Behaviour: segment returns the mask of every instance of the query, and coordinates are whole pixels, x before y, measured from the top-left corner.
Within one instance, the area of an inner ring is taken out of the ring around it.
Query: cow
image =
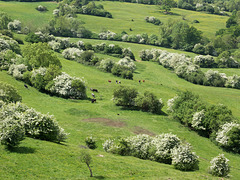
[[[141,80],[139,80],[139,83],[141,83]]]
[[[93,92],[92,95],[94,99],[95,97],[94,93]]]
[[[144,84],[145,81],[146,80],[142,80]]]
[[[28,89],[28,87],[25,83],[24,86],[24,87]]]
[[[121,84],[121,81],[117,82],[120,84]]]
[[[111,83],[111,80],[108,80],[109,83]]]
[[[97,91],[99,90],[95,89],[90,88],[90,90],[94,92],[99,92]]]
[[[118,80],[116,80],[116,84],[118,84]]]
[[[94,102],[96,103],[96,99],[91,99],[91,103],[95,103]]]

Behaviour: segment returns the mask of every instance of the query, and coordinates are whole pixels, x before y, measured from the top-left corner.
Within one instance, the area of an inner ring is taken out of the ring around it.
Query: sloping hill
[[[0,146],[0,179],[88,179],[89,173],[86,165],[79,162],[79,157],[81,153],[82,146],[85,146],[85,138],[91,135],[97,139],[98,149],[89,151],[94,160],[92,164],[93,174],[95,179],[220,179],[213,177],[207,173],[210,159],[216,156],[220,153],[224,153],[230,161],[231,169],[231,179],[240,179],[240,170],[239,166],[240,156],[223,151],[207,138],[203,138],[166,115],[156,115],[139,111],[126,110],[114,105],[112,98],[113,90],[118,86],[114,80],[121,80],[122,84],[137,88],[141,94],[147,90],[155,94],[164,101],[165,105],[163,109],[166,113],[166,103],[168,99],[173,97],[179,90],[189,90],[199,95],[205,101],[211,104],[216,104],[220,103],[228,106],[233,112],[234,116],[240,118],[240,99],[239,90],[235,89],[210,87],[195,85],[177,77],[174,73],[153,62],[135,62],[137,66],[137,70],[134,74],[134,80],[127,80],[102,72],[94,67],[87,66],[61,58],[61,62],[63,66],[63,71],[73,76],[84,77],[86,81],[88,97],[91,96],[90,88],[96,88],[100,92],[95,94],[98,102],[93,104],[88,100],[77,100],[65,99],[44,94],[31,87],[27,90],[24,86],[24,83],[16,80],[4,71],[0,71],[0,80],[11,84],[17,88],[23,99],[23,103],[43,113],[49,113],[55,116],[60,126],[64,128],[66,132],[70,133],[67,142],[63,144],[59,144],[28,138],[23,141],[20,146],[9,151]],[[132,157],[114,155],[103,151],[102,144],[106,139],[124,137],[141,133],[156,135],[164,132],[172,132],[185,141],[191,143],[195,152],[200,158],[200,165],[198,171],[190,172],[182,172],[173,168],[173,166],[146,160],[142,160]],[[130,8],[133,12],[128,9],[124,10],[134,14],[136,9],[140,7],[152,9],[156,7],[133,4],[121,3],[117,2],[118,6],[112,6],[110,2],[103,2],[105,9],[111,12],[110,7],[114,8],[119,7]],[[130,47],[139,61],[138,51],[142,49],[153,47],[138,44],[104,41],[108,43],[120,44],[125,47]],[[82,15],[82,18],[86,17],[85,21],[87,26],[94,28],[93,24],[103,18]],[[19,3],[1,2],[1,4],[7,4],[5,9],[7,12],[7,5],[23,5],[28,13],[29,3]],[[43,22],[47,21],[42,16],[36,15],[31,18],[39,18]],[[153,26],[146,23],[140,32]],[[50,8],[54,9],[55,3],[39,3],[46,5],[52,4]],[[134,22],[140,20],[135,24],[139,23],[145,15],[137,18]],[[84,40],[82,41],[94,43],[103,41]],[[138,79],[145,80],[147,82],[139,84]],[[111,28],[121,31],[112,24]],[[15,11],[14,18],[19,17]],[[126,13],[122,13],[122,16],[126,15],[131,16]],[[35,8],[35,3],[30,5]],[[191,57],[195,54],[188,53]],[[107,82],[112,79],[112,84]],[[50,12],[47,12],[48,16],[50,17]],[[175,11],[185,11],[176,9]],[[93,20],[88,22],[88,18]],[[176,52],[181,52],[179,51],[170,50]],[[80,39],[72,39],[75,41]]]

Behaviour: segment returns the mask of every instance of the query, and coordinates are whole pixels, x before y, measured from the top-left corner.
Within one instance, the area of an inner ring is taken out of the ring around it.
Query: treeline
[[[82,99],[86,98],[86,89],[85,84],[83,79],[72,77],[65,73],[61,71],[62,64],[59,59],[53,52],[46,43],[37,43],[28,45],[21,51],[19,45],[16,41],[11,38],[7,36],[1,35],[0,37],[0,41],[2,45],[0,51],[0,70],[7,70],[9,74],[16,78],[16,79],[21,80],[43,92],[46,92],[50,94],[66,98]]]
[[[230,76],[227,77],[225,73],[220,73],[217,71],[209,70],[205,73],[202,72],[200,67],[233,67],[238,68],[240,65],[240,63],[232,58],[227,59],[221,56],[214,60],[214,58],[210,56],[196,56],[193,60],[187,57],[183,54],[171,53],[157,49],[150,50],[142,50],[140,53],[140,58],[145,61],[153,61],[157,62],[164,67],[172,70],[180,77],[186,80],[195,84],[205,85],[205,86],[228,87],[233,88],[240,89],[240,76],[236,75]]]
[[[125,79],[133,79],[133,73],[137,67],[134,63],[135,58],[130,48],[123,48],[117,45],[111,44],[107,45],[104,43],[93,45],[89,43],[85,43],[81,41],[74,43],[70,43],[69,38],[63,38],[55,37],[46,33],[38,32],[36,33],[32,33],[28,34],[25,40],[32,43],[45,42],[56,52],[61,52],[64,58],[76,61],[81,64],[94,66],[106,72],[112,73],[114,75],[119,76]],[[94,52],[99,53],[105,54],[116,57],[121,58],[117,63],[110,59],[100,59],[96,56],[95,56]]]

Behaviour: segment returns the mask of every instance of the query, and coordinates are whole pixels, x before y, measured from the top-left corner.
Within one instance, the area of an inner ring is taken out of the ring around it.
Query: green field
[[[121,33],[123,30],[130,34],[141,34],[143,33],[159,35],[159,27],[150,23],[146,23],[144,19],[147,16],[153,16],[160,19],[164,23],[169,19],[182,20],[182,16],[184,16],[187,22],[191,24],[193,20],[197,20],[201,23],[196,24],[192,24],[198,29],[202,31],[204,36],[209,38],[213,38],[216,31],[220,29],[225,28],[225,23],[228,18],[227,16],[212,15],[201,12],[182,10],[184,9],[172,9],[173,15],[165,15],[159,12],[159,6],[117,2],[110,2],[106,1],[98,2],[97,0],[96,4],[102,4],[105,10],[109,11],[113,15],[113,19],[79,14],[78,18],[85,22],[84,26],[94,32],[99,33],[103,30],[110,30],[116,33]],[[0,1],[0,10],[11,14],[12,18],[20,20],[23,24],[23,27],[26,26],[33,28],[35,27],[40,28],[46,24],[52,16],[52,12],[58,5],[54,2],[38,2],[34,3],[12,2],[6,2]],[[34,9],[39,5],[43,5],[47,7],[49,11],[42,13]],[[131,28],[133,31],[128,30]]]
[[[168,99],[174,97],[180,90],[189,90],[198,95],[206,102],[212,104],[220,103],[229,107],[236,118],[240,119],[240,91],[236,89],[211,87],[195,85],[177,77],[175,73],[153,62],[139,61],[135,62],[137,69],[132,80],[123,79],[101,71],[94,67],[84,65],[61,58],[62,70],[72,76],[85,78],[87,89],[87,96],[91,96],[90,88],[97,88],[100,92],[95,94],[98,102],[93,104],[88,100],[77,100],[65,99],[41,93],[34,88],[25,89],[23,82],[16,80],[4,71],[0,71],[0,80],[8,83],[17,88],[25,104],[40,112],[53,114],[61,127],[69,134],[67,142],[60,144],[28,138],[21,142],[19,147],[9,151],[0,146],[0,179],[99,179],[154,179],[175,179],[190,179],[221,179],[208,174],[208,167],[212,158],[223,152],[230,161],[231,170],[229,179],[240,180],[240,155],[227,152],[219,148],[209,139],[200,136],[166,115],[157,115],[145,112],[126,110],[114,105],[112,98],[113,90],[117,87],[116,80],[121,80],[122,84],[137,88],[140,93],[147,91],[153,92],[158,98],[162,98],[165,105],[162,111],[166,112]],[[121,156],[103,152],[102,143],[109,138],[118,138],[143,133],[151,134],[170,133],[175,134],[184,141],[191,143],[193,150],[200,158],[199,170],[191,172],[184,172],[174,169],[173,166],[127,156]],[[119,27],[123,22],[123,28],[129,28],[125,23],[129,21],[129,25],[133,24],[133,33],[154,32],[153,25],[144,22],[143,17],[152,15],[158,17],[158,9],[154,6],[113,2],[101,2],[108,11],[113,14],[114,19],[110,19],[83,15],[78,16],[86,22],[85,26],[94,31],[101,32],[101,27],[97,26],[98,22],[105,23],[104,26],[115,32],[120,32],[124,30]],[[0,2],[0,9],[7,12],[25,23],[32,22],[33,27],[43,25],[51,16],[52,10],[57,4],[46,2],[36,3]],[[190,21],[197,18],[200,22],[199,27],[203,20],[212,25],[205,33],[212,32],[209,37],[213,36],[215,29],[224,27],[227,17],[218,16],[177,9],[173,9],[176,14],[187,13],[186,19]],[[90,178],[87,166],[79,161],[79,158],[85,138],[92,135],[97,141],[98,149],[89,151],[94,161],[91,165],[94,177]],[[131,48],[137,60],[139,59],[138,51],[157,47],[151,46],[120,42],[80,39],[71,39],[72,43],[80,40],[94,44],[103,42],[112,43]],[[39,3],[46,6],[50,9],[46,14],[40,13],[34,9]],[[239,69],[217,69],[221,72],[225,72],[229,75],[239,74]],[[161,48],[170,52],[185,53],[193,58],[195,54],[165,48]],[[167,16],[159,14],[159,18],[167,20]],[[110,56],[97,54],[104,58],[113,58]],[[24,39],[24,35],[16,35],[20,38]],[[138,79],[146,82],[139,84]],[[141,11],[143,15],[135,15]],[[211,20],[218,24],[211,24]],[[174,15],[170,17],[182,17]],[[133,17],[135,21],[130,21]],[[214,21],[214,17],[219,19]],[[107,82],[112,79],[112,83]],[[35,22],[36,18],[40,20]]]

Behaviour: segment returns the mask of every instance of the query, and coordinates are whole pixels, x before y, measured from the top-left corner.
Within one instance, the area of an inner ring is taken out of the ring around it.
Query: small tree
[[[84,151],[81,152],[80,160],[81,162],[86,163],[87,167],[88,166],[90,173],[90,177],[93,177],[92,171],[90,167],[90,163],[92,162],[92,158],[88,152]]]
[[[170,12],[172,7],[174,7],[176,3],[175,2],[174,0],[162,0],[160,6],[161,9],[165,10],[166,13]]]
[[[118,88],[114,90],[113,97],[116,104],[116,105],[125,106],[134,106],[135,104],[135,98],[136,98],[138,93],[136,89],[134,88],[132,88],[124,86],[119,86]]]

